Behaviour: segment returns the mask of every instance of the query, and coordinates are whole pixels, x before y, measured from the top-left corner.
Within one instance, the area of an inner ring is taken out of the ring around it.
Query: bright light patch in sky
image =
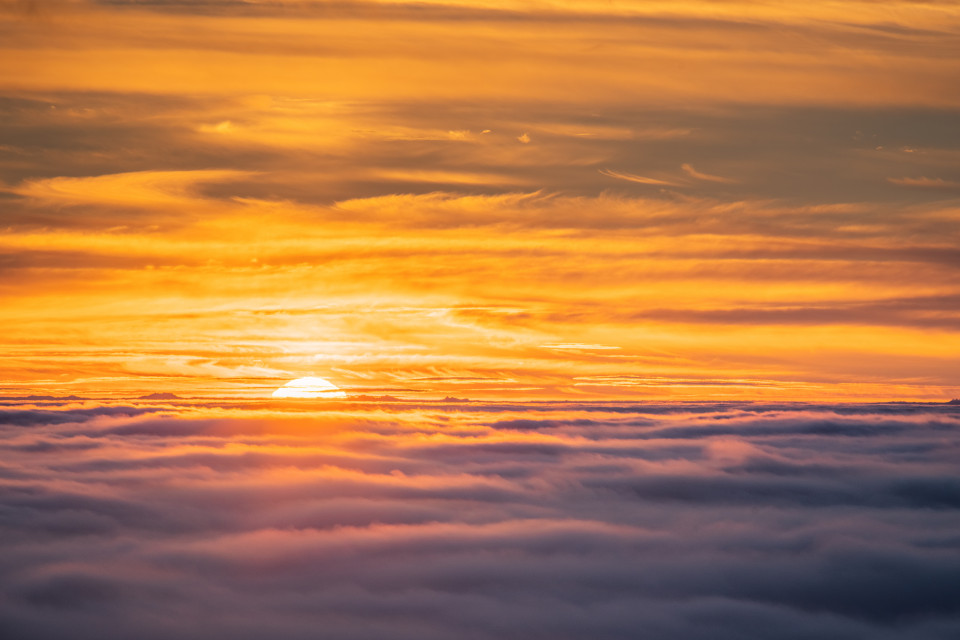
[[[325,379],[317,377],[304,377],[290,382],[273,392],[272,397],[277,398],[345,398],[346,394],[337,387]]]

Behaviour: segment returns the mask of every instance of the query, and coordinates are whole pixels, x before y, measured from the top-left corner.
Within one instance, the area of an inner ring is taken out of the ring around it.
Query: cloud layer
[[[0,533],[6,552],[0,565],[0,630],[9,637],[37,640],[60,638],[376,638],[634,638],[639,633],[672,638],[952,638],[960,631],[960,475],[957,471],[960,413],[950,405],[575,404],[239,403],[215,405],[178,402],[111,404],[10,401],[0,411]]]

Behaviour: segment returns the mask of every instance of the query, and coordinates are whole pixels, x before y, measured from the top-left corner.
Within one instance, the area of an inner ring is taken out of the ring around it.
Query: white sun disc
[[[279,388],[273,392],[272,397],[277,398],[345,398],[346,394],[327,380],[319,377],[304,377],[292,381]]]

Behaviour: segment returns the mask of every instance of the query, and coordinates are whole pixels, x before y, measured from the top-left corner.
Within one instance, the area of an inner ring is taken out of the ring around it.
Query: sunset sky
[[[944,400],[960,395],[960,81],[960,6],[957,2],[534,0],[203,2],[65,1],[0,3],[0,327],[0,393],[120,397],[159,391],[185,396],[262,397],[291,379],[320,375],[351,394],[389,394],[403,398],[881,400]]]
[[[0,2],[0,637],[4,640],[957,640],[960,630],[960,0],[37,0]]]

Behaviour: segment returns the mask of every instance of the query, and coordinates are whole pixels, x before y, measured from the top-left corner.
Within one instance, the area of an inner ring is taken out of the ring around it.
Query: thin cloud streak
[[[643,184],[659,186],[672,186],[677,187],[683,185],[681,183],[655,178],[619,172],[607,169],[601,169],[600,173],[606,176],[622,180]]]
[[[710,182],[714,182],[726,184],[736,183],[737,181],[732,179],[710,174],[704,173],[696,170],[692,165],[686,163],[681,165],[681,169],[689,176],[698,180],[704,180]]]

